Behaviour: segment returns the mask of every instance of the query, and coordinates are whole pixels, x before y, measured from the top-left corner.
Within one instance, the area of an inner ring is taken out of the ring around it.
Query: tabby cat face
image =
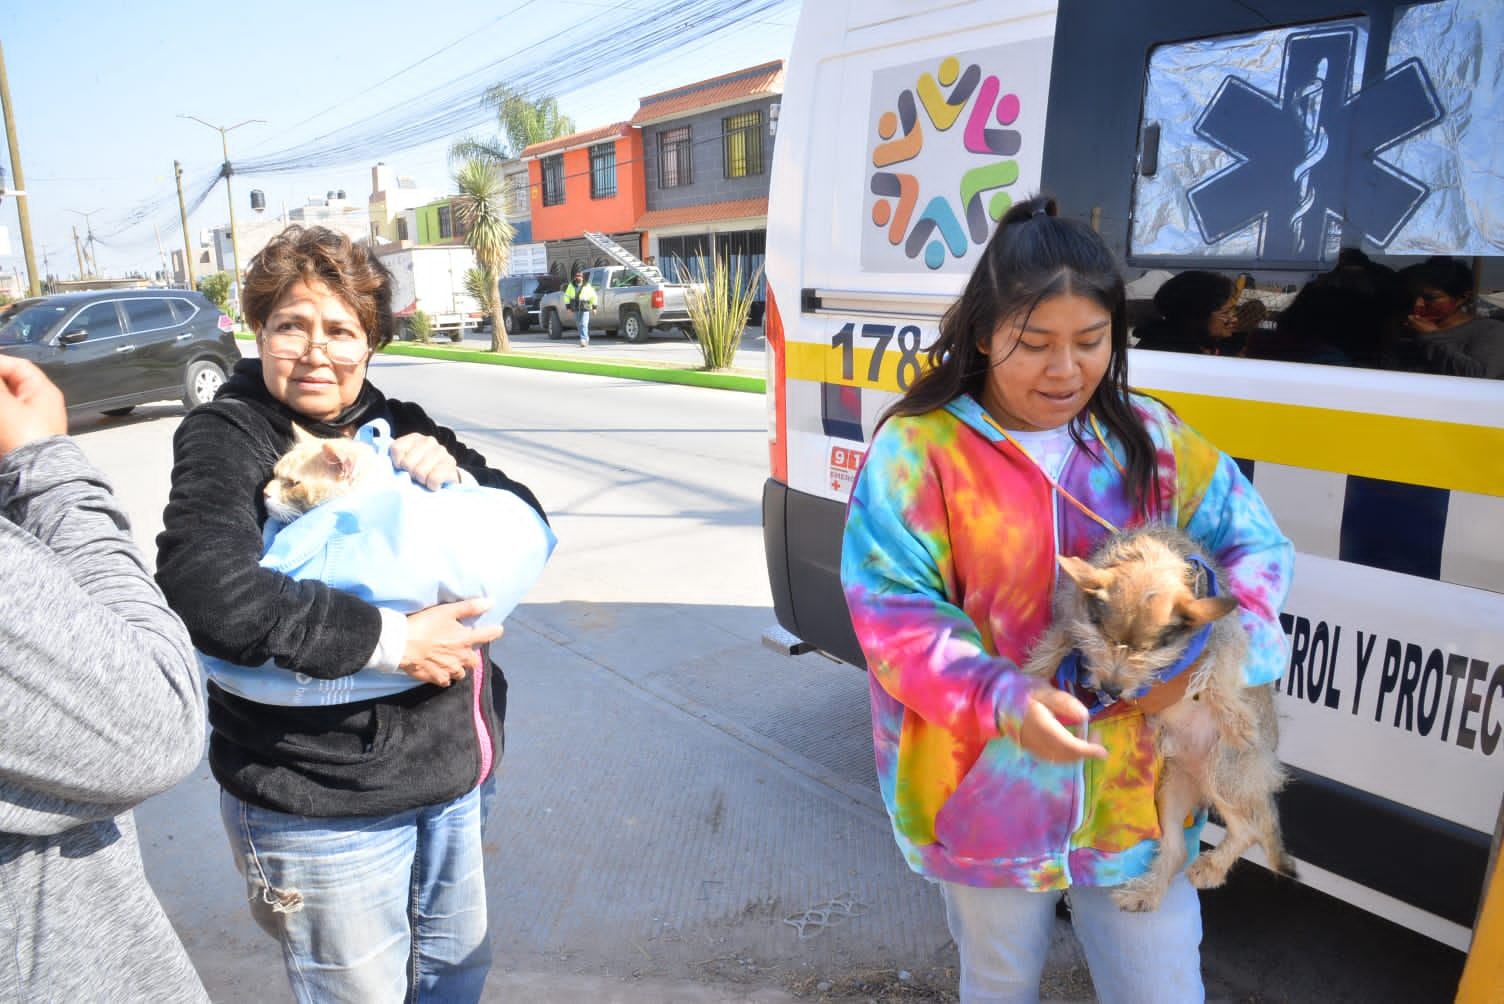
[[[376,454],[369,445],[349,439],[315,439],[304,432],[273,468],[273,476],[263,490],[267,513],[274,519],[290,522],[320,504],[346,495],[373,469]]]

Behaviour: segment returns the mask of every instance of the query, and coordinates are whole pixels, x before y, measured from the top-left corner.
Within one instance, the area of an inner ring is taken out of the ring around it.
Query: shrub
[[[708,370],[724,369],[731,365],[739,346],[763,271],[760,266],[746,277],[740,264],[732,268],[718,256],[714,258],[704,283],[694,284],[686,291],[687,306],[704,362],[704,368]]]
[[[431,316],[421,309],[416,309],[407,323],[414,337],[418,342],[429,343],[433,332],[433,324]]]

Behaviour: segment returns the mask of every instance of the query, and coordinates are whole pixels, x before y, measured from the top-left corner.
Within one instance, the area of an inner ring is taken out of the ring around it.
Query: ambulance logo
[[[983,68],[989,65],[1009,65],[1011,76],[1029,72],[992,54],[953,56],[922,67],[907,67],[875,75],[874,106],[869,137],[868,218],[864,226],[863,265],[892,269],[895,263],[912,262],[931,272],[958,260],[987,241],[996,222],[1012,204],[1022,172],[1019,154],[1025,147],[1024,119],[1030,110],[1042,119],[1044,108],[1029,109],[1023,97],[1006,86],[1003,75]]]
[[[1331,223],[1343,217],[1379,247],[1387,245],[1430,192],[1424,184],[1379,159],[1378,153],[1437,123],[1445,114],[1421,63],[1413,58],[1390,70],[1382,80],[1356,93],[1348,92],[1359,42],[1356,28],[1344,27],[1294,34],[1286,41],[1278,94],[1264,93],[1240,78],[1227,76],[1195,125],[1196,135],[1234,156],[1234,164],[1191,189],[1187,195],[1204,240],[1212,245],[1256,222],[1260,224],[1260,257],[1288,261],[1322,261]]]

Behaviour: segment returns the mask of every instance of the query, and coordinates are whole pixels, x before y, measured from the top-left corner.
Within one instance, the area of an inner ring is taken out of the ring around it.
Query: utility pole
[[[162,269],[162,278],[163,282],[170,283],[170,271],[166,254],[161,243],[160,232],[156,223],[154,221],[153,228]]]
[[[180,214],[184,243],[185,267],[189,288],[196,289],[196,279],[194,273],[193,253],[182,187],[182,170],[178,161],[174,159],[174,169],[180,210]]]
[[[91,216],[102,211],[98,209],[86,212],[68,209],[64,212],[85,217],[86,223],[86,233],[84,259],[88,263],[91,277],[96,275],[100,272],[97,260],[96,243],[92,230]]]
[[[25,193],[25,184],[4,61],[3,46],[0,46],[0,114],[4,118],[10,161],[15,177],[18,220],[24,258],[28,272],[30,296],[40,295],[40,285],[31,238],[28,197]]]
[[[73,225],[72,230],[73,239],[78,259],[79,273],[80,280],[87,278],[84,266],[84,261],[82,247],[78,237],[76,225]]]
[[[225,180],[229,205],[229,217],[234,267],[232,282],[233,300],[237,314],[240,310],[240,294],[241,272],[237,233],[233,208],[233,194],[231,186],[232,165],[229,157],[227,145],[227,133],[246,124],[257,123],[264,123],[265,120],[253,119],[244,121],[228,127],[218,126],[192,115],[180,114],[178,117],[191,119],[218,131],[221,135],[224,160],[221,173]]]

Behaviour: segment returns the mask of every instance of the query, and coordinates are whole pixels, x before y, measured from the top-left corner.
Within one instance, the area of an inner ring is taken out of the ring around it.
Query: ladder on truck
[[[587,232],[582,233],[588,241],[622,265],[632,268],[645,278],[653,282],[666,283],[666,279],[656,267],[641,260],[626,249],[602,233]]]

